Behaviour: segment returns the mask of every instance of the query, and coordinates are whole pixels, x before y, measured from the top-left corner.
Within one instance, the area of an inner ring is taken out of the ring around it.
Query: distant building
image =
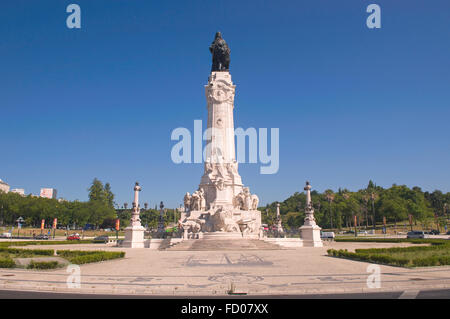
[[[41,188],[40,194],[40,198],[41,197],[52,199],[56,199],[57,194],[57,190],[52,188]]]
[[[23,189],[13,189],[12,188],[11,193],[15,193],[19,194],[23,196],[25,196],[25,190]]]
[[[7,193],[9,192],[10,188],[10,186],[5,182],[0,179],[0,191]]]

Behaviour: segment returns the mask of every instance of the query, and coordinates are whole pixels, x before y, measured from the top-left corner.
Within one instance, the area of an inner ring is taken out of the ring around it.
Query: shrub
[[[427,243],[433,245],[439,245],[446,244],[450,245],[450,240],[430,238],[418,239],[396,238],[336,238],[335,241],[338,242],[368,242],[391,243],[396,243],[407,242],[417,244],[423,244]]]
[[[37,255],[48,256],[53,256],[54,254],[54,250],[52,249],[45,250],[39,249],[24,249],[14,248],[0,247],[0,252],[4,252],[10,254],[25,256]]]
[[[102,261],[119,258],[123,258],[126,254],[123,252],[119,252],[97,251],[77,251],[63,250],[57,252],[58,255],[67,259],[74,264],[82,264]]]
[[[446,255],[443,256],[435,255],[424,257],[420,257],[420,255],[414,254],[409,258],[392,256],[390,253],[423,251],[436,251],[444,249],[450,249],[449,247],[442,247],[427,246],[423,247],[390,248],[380,249],[359,249],[354,253],[343,250],[338,250],[330,249],[327,251],[329,256],[333,256],[338,257],[361,261],[377,263],[405,267],[405,266],[420,267],[446,265],[450,265],[450,256]]]
[[[58,267],[58,262],[56,261],[40,262],[32,261],[28,264],[27,269],[54,269]]]
[[[14,260],[10,258],[0,258],[0,268],[14,268],[16,266]]]

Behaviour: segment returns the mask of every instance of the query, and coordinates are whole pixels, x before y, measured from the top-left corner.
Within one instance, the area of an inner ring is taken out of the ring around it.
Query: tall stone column
[[[276,228],[277,226],[277,231],[279,234],[283,234],[284,232],[282,225],[282,221],[280,211],[280,205],[281,204],[277,203],[277,212],[276,219],[277,223]]]
[[[145,228],[141,224],[140,216],[139,193],[142,189],[136,181],[134,189],[134,195],[133,208],[131,216],[130,224],[125,230],[125,239],[122,245],[123,247],[134,248],[144,248],[144,234]]]
[[[306,192],[306,203],[304,225],[300,227],[300,235],[303,241],[303,246],[308,247],[322,247],[323,245],[320,234],[321,229],[316,223],[314,216],[314,210],[311,199],[311,187],[308,181],[304,189]]]
[[[242,237],[255,238],[259,237],[261,222],[260,213],[257,209],[260,198],[250,192],[249,187],[243,187],[242,179],[238,172],[238,165],[235,152],[234,111],[234,100],[236,87],[232,81],[229,70],[230,58],[230,49],[218,31],[210,48],[213,62],[210,75],[205,90],[208,111],[207,128],[205,135],[206,142],[204,170],[198,189],[192,194],[186,193],[183,200],[186,211],[185,217],[181,222],[184,230],[194,235],[204,233],[205,237],[218,238]]]
[[[206,138],[207,138],[204,174],[201,180],[199,188],[203,188],[205,192],[206,207],[222,207],[226,209],[233,209],[233,198],[242,191],[242,180],[238,172],[238,165],[235,158],[234,125],[233,111],[234,105],[235,86],[228,71],[211,72],[208,83],[205,87],[205,92],[207,101],[208,116]]]

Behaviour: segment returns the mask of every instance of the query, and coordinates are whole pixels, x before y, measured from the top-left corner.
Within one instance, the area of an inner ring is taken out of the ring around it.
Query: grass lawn
[[[45,245],[53,244],[56,242],[41,241],[34,241],[32,242],[3,242],[0,246],[0,268],[13,268],[17,267],[14,258],[51,257],[55,255],[55,249],[29,249],[15,248],[10,246]],[[86,251],[56,250],[56,255],[65,259],[73,264],[83,264],[87,263],[96,262],[125,257],[125,253],[120,251],[116,252],[104,251]],[[43,261],[41,262],[32,262],[29,268],[36,269],[53,269],[61,266],[55,261]],[[72,242],[60,241],[55,244],[74,244],[76,243]]]
[[[116,231],[92,230],[88,230],[84,231],[80,230],[73,230],[57,229],[54,236],[67,236],[74,233],[77,233],[85,237],[108,236],[112,238],[116,237]],[[15,226],[12,236],[19,236],[17,235],[28,237],[32,237],[33,233],[37,235],[41,234],[41,228],[33,228],[29,227],[23,228],[19,230]],[[12,227],[0,227],[0,233],[8,232]],[[46,228],[42,232],[43,234],[47,234],[50,229],[51,232],[51,236],[53,236],[53,229]],[[124,236],[124,231],[119,231],[118,236]]]
[[[332,249],[328,250],[328,255],[331,256],[361,261],[384,264],[395,266],[410,267],[416,267],[437,266],[450,265],[450,241],[448,240],[431,239],[411,240],[400,239],[395,241],[391,238],[390,242],[427,243],[431,245],[427,246],[382,248],[360,249],[356,249],[354,253],[346,250],[336,250]],[[386,242],[389,240],[372,239],[374,240],[358,240],[356,238],[353,242],[361,241],[364,242]]]

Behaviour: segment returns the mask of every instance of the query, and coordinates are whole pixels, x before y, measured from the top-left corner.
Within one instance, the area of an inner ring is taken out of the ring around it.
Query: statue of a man
[[[184,197],[184,201],[185,211],[189,211],[191,208],[191,195],[187,192]]]
[[[206,210],[206,204],[205,193],[203,188],[200,188],[199,192],[200,202],[200,210]]]
[[[191,199],[191,210],[196,211],[201,209],[200,206],[200,196],[199,191],[196,191],[192,194]]]
[[[220,32],[216,32],[215,39],[209,48],[209,49],[212,54],[212,67],[211,71],[228,71],[230,62],[230,50],[228,46],[222,36]]]

